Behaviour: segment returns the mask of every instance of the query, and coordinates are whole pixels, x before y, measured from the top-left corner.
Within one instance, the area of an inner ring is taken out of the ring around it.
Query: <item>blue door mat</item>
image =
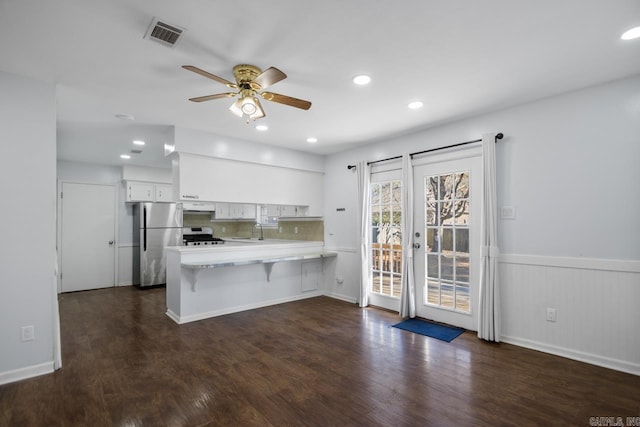
[[[438,339],[446,342],[450,342],[463,333],[465,329],[447,326],[431,322],[416,318],[411,318],[392,326],[396,328]]]

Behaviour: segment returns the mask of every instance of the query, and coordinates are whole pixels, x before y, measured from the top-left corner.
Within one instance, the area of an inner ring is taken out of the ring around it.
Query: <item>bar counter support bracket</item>
[[[265,270],[266,274],[267,282],[270,282],[270,276],[275,262],[265,262],[264,265]]]

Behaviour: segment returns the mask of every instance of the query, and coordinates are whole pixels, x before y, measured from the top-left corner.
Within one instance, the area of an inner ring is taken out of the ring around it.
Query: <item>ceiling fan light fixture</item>
[[[255,114],[257,112],[258,108],[254,97],[250,96],[245,96],[247,97],[242,98],[240,108],[243,113],[250,116]]]
[[[243,116],[243,112],[241,108],[241,99],[238,99],[233,103],[229,109],[232,113],[239,117],[241,117]]]

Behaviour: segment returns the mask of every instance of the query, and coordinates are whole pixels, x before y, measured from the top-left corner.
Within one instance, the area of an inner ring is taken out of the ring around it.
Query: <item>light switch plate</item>
[[[501,219],[515,219],[516,217],[516,212],[515,207],[511,206],[503,206],[500,213]]]

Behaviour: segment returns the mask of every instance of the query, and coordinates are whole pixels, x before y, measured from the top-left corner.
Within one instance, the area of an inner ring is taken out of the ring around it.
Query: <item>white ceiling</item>
[[[58,84],[58,158],[114,165],[129,163],[152,166],[168,166],[161,149],[171,125],[208,131],[224,136],[322,154],[340,151],[359,144],[414,131],[469,116],[640,73],[640,39],[625,42],[619,38],[624,30],[640,25],[640,1],[634,0],[436,0],[325,0],[312,2],[296,0],[193,0],[187,1],[145,0],[0,0],[0,70]],[[231,67],[244,62],[264,69],[275,65],[289,76],[268,90],[314,102],[309,112],[263,100],[267,117],[256,122],[269,125],[268,132],[259,132],[228,111],[232,98],[192,104],[187,98],[228,91],[225,86],[180,68],[187,63],[233,81]],[[143,38],[153,16],[187,30],[173,49]],[[131,150],[134,137],[147,140],[144,152],[125,162],[118,155]],[[357,88],[350,79],[361,72],[372,76],[372,84]],[[422,100],[425,108],[415,111],[406,109],[409,101]],[[135,122],[114,118],[118,113],[134,115]],[[316,145],[305,142],[310,135],[318,138]]]

